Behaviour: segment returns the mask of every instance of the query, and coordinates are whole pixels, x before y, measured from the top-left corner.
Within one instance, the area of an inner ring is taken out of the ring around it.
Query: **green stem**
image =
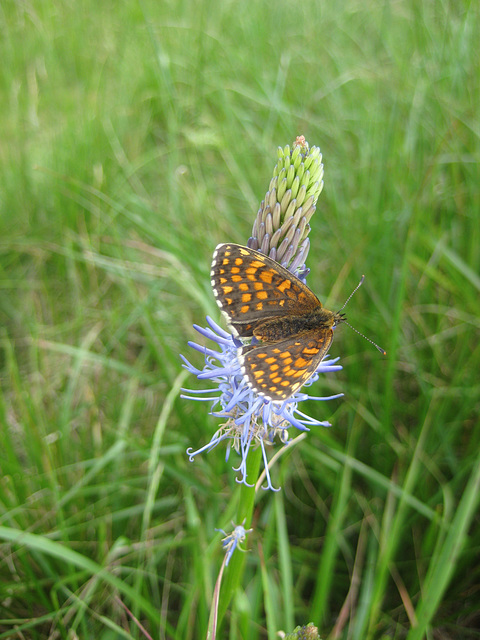
[[[245,529],[250,528],[253,513],[255,494],[255,485],[259,475],[260,463],[262,458],[260,446],[258,448],[249,452],[247,459],[246,479],[249,484],[254,486],[248,486],[243,483],[238,487],[239,494],[232,496],[232,500],[238,500],[237,514],[235,524],[236,526],[244,523]],[[233,555],[226,569],[220,597],[219,612],[219,622],[221,623],[233,597],[238,588],[241,583],[244,571],[246,556],[247,555],[237,550]],[[244,546],[247,547],[248,543],[248,536]]]

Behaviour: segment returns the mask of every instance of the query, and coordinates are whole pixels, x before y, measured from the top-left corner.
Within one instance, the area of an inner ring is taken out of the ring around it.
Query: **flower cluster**
[[[238,354],[243,342],[216,324],[211,318],[207,317],[207,328],[193,326],[200,335],[214,343],[215,349],[189,341],[189,346],[204,355],[203,369],[198,369],[182,356],[185,367],[200,380],[207,380],[215,385],[216,389],[186,390],[182,397],[211,403],[210,414],[224,421],[208,444],[197,450],[187,450],[190,459],[226,440],[227,460],[232,446],[242,459],[236,469],[240,475],[239,481],[247,484],[246,461],[251,447],[261,446],[265,466],[267,487],[274,490],[268,470],[266,446],[273,444],[277,435],[282,444],[288,444],[290,426],[304,431],[313,426],[331,426],[328,422],[309,417],[299,407],[305,400],[327,400],[340,397],[344,394],[325,397],[311,396],[304,390],[317,381],[320,374],[339,370],[338,359],[325,358],[304,386],[283,402],[276,402],[265,399],[250,388],[242,374]],[[269,188],[256,217],[248,246],[269,256],[304,281],[308,273],[305,262],[309,249],[309,222],[315,210],[318,197],[323,187],[323,170],[322,157],[318,147],[309,148],[303,137],[299,137],[291,150],[289,146],[278,150],[278,159]]]
[[[309,221],[315,212],[318,198],[323,188],[323,170],[322,157],[319,147],[314,147],[310,150],[304,136],[298,136],[292,152],[288,144],[284,149],[278,148],[278,158],[268,190],[257,214],[247,246],[263,253],[287,268],[298,277],[302,277],[306,259],[310,246],[308,236],[310,229]]]
[[[182,356],[186,368],[200,380],[209,380],[216,385],[216,389],[186,390],[191,396],[183,394],[183,398],[212,402],[210,414],[225,421],[207,445],[195,451],[187,450],[191,462],[198,453],[210,450],[223,441],[227,440],[227,460],[232,446],[241,456],[240,466],[234,470],[241,472],[241,481],[246,482],[246,461],[251,445],[261,445],[265,465],[268,488],[273,489],[268,470],[265,446],[273,443],[277,434],[284,445],[289,442],[288,429],[292,426],[304,432],[310,426],[330,426],[330,422],[317,420],[308,416],[299,409],[299,403],[309,399],[318,400],[327,400],[341,397],[343,394],[326,397],[311,396],[300,390],[282,403],[271,402],[256,394],[247,384],[241,372],[237,352],[242,343],[218,326],[211,318],[207,317],[208,328],[193,326],[203,336],[217,344],[218,351],[189,341],[189,346],[205,355],[205,365],[200,371]],[[308,387],[318,379],[320,374],[340,370],[337,358],[323,360],[317,371],[303,387]]]
[[[234,552],[237,548],[241,551],[245,551],[239,546],[246,539],[246,534],[252,532],[254,529],[245,529],[244,524],[235,526],[232,532],[228,534],[222,529],[216,529],[216,531],[220,531],[225,536],[222,540],[222,545],[225,552],[225,566],[227,566]]]

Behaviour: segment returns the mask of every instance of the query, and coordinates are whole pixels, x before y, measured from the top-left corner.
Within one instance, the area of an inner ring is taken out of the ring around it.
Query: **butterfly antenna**
[[[344,304],[339,311],[339,312],[343,310],[346,306],[352,297],[358,290],[362,285],[364,281],[365,277],[363,274],[360,281],[358,284],[352,292],[347,299]]]
[[[341,321],[351,328],[351,329],[370,343],[383,355],[386,355],[386,351],[370,339],[355,328],[351,325],[345,320]],[[358,290],[362,285],[366,276],[362,275],[361,280],[349,296],[344,304],[339,311],[339,312],[343,310],[346,306],[352,297]]]
[[[366,336],[360,332],[346,321],[344,319],[343,323],[350,327],[356,333],[361,336],[375,347],[383,355],[386,355],[386,351]]]

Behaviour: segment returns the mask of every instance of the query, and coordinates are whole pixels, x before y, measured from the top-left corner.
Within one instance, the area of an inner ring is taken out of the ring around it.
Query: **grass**
[[[6,2],[1,9],[0,225],[0,468],[0,638],[140,638],[144,635],[124,611],[123,602],[155,638],[205,638],[213,590],[222,555],[216,527],[229,528],[236,477],[220,448],[189,463],[184,450],[202,445],[219,426],[206,410],[178,398],[180,386],[196,384],[183,374],[179,357],[207,313],[219,318],[208,278],[212,250],[219,241],[245,242],[274,167],[276,149],[302,134],[323,149],[326,183],[312,223],[309,284],[329,308],[339,308],[363,272],[367,281],[348,306],[349,322],[387,349],[385,360],[345,326],[331,349],[342,358],[343,371],[317,384],[322,395],[344,390],[344,399],[309,407],[314,416],[333,422],[333,429],[317,428],[279,459],[272,475],[282,494],[261,493],[257,502],[243,585],[228,613],[225,630],[231,638],[274,638],[276,631],[314,620],[324,638],[478,638],[480,605],[478,504],[480,492],[479,351],[480,228],[478,3],[470,2],[301,3],[154,2],[57,4],[46,0],[35,4]]]

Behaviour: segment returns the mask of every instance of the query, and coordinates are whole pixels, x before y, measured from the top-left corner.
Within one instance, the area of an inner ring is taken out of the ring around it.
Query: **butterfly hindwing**
[[[271,344],[261,344],[245,346],[239,349],[239,356],[242,372],[248,383],[257,393],[272,401],[277,402],[285,400],[299,389],[315,372],[331,345],[333,338],[333,329],[312,330]]]

